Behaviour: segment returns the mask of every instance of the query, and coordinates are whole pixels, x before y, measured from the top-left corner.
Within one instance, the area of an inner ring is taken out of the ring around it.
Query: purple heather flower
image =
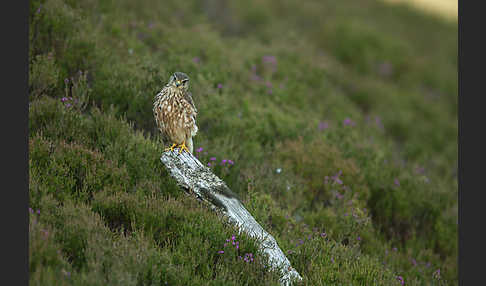
[[[236,237],[234,236],[236,235],[232,235],[231,240],[233,240],[234,241]]]
[[[67,102],[66,107],[68,107],[68,108],[72,106],[69,102],[68,104]]]
[[[209,161],[207,164],[208,168],[209,167],[212,165]]]
[[[231,166],[232,165],[235,163],[231,160],[228,160],[228,162]]]
[[[64,81],[66,85],[67,84],[69,83],[69,79],[67,78],[66,77]]]
[[[43,233],[43,238],[46,239],[47,239],[47,238],[49,234],[49,232],[48,231],[43,229],[43,230],[40,231]]]
[[[225,244],[222,246],[226,247],[227,245],[227,243],[223,243]]]
[[[224,250],[222,250],[218,251],[219,254],[223,254],[224,252]]]
[[[425,170],[425,168],[420,166],[416,168],[415,171],[417,174],[424,174]]]
[[[392,250],[396,252],[398,250],[395,246]]]
[[[397,276],[396,279],[401,283],[399,284],[404,285],[404,280],[402,276]]]
[[[67,101],[69,99],[65,97],[64,97],[60,100],[63,102]]]
[[[433,277],[439,279],[440,279],[440,268],[438,269],[433,273]]]
[[[203,147],[201,147],[197,149],[196,148],[196,152],[202,152],[203,151]]]
[[[415,266],[417,265],[417,261],[413,258],[411,260],[412,265]]]
[[[345,118],[347,119],[344,119],[343,124],[346,125],[350,125],[354,126],[355,124],[356,123],[349,118]]]
[[[227,162],[227,159],[223,159],[221,162],[222,166],[223,165]]]
[[[40,214],[40,210],[35,211],[38,213],[36,214]]]
[[[321,132],[322,131],[329,128],[329,123],[326,121],[322,122],[319,122],[318,128]]]
[[[36,11],[36,14],[39,14],[41,10],[42,6],[42,4],[41,4]]]
[[[400,186],[400,182],[399,182],[398,178],[396,178],[394,179],[394,183],[396,186]]]
[[[199,63],[200,62],[200,58],[199,57],[195,57],[191,60],[195,63]]]
[[[217,87],[218,89],[222,89],[223,87],[224,86],[220,83],[218,83]]]
[[[358,241],[361,241],[361,237],[359,235],[357,238]]]
[[[327,236],[326,232],[323,232],[319,235],[323,238]]]
[[[212,157],[211,156],[210,161],[215,161],[216,159],[216,157]]]
[[[342,180],[339,179],[339,177],[342,173],[341,169],[338,173],[331,177],[331,179],[332,179],[336,182],[341,185],[343,184]]]
[[[262,61],[265,63],[276,64],[277,62],[277,61],[275,56],[265,55],[267,56],[263,56]]]
[[[332,256],[330,260],[331,260],[331,263],[334,263],[334,260]]]

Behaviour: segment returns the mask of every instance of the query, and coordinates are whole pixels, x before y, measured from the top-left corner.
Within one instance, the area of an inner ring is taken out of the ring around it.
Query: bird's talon
[[[177,143],[176,145],[175,143],[170,147],[165,148],[165,151],[174,151],[174,148],[177,147]]]
[[[183,142],[183,143],[177,146],[178,148],[179,146],[179,154],[180,154],[184,151],[188,152],[189,154],[190,152],[186,145],[185,146],[185,142]]]

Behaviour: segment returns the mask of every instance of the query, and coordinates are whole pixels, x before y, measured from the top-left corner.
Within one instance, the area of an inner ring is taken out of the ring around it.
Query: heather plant
[[[305,278],[301,285],[457,285],[457,24],[414,11],[403,5],[390,5],[372,0],[308,1],[304,5],[296,1],[118,1],[37,0],[29,2],[29,277],[32,285],[278,285],[278,269],[271,269],[255,240],[238,231],[178,187],[159,160],[164,148],[152,114],[153,98],[174,71],[183,71],[191,77],[191,89],[198,112],[199,131],[194,140],[194,155],[236,193],[256,220],[275,238],[295,269]]]
[[[74,108],[82,112],[87,106],[89,101],[89,94],[91,93],[91,89],[87,81],[87,72],[79,71],[76,77],[71,77],[71,79],[66,78],[64,81],[65,87],[65,96],[60,100],[65,104],[66,108]]]
[[[50,54],[44,55],[40,54],[35,57],[30,66],[29,79],[29,97],[34,98],[38,97],[42,95],[52,95],[52,93],[56,88],[58,83],[59,71],[57,67],[54,62],[54,57],[52,53],[48,53]]]

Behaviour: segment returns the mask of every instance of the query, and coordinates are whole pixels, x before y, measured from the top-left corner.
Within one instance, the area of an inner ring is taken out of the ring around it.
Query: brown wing
[[[195,114],[197,114],[197,110],[194,103],[192,96],[192,95],[189,91],[185,93],[184,94],[184,99],[189,102],[189,103],[192,107],[193,110]]]
[[[185,120],[185,126],[189,128],[190,128],[190,134],[191,136],[195,136],[198,130],[196,123],[197,110],[194,104],[194,102],[192,98],[192,94],[189,92],[185,92],[184,97],[185,101],[189,104],[189,108],[186,108],[186,114],[187,118]]]
[[[163,88],[155,97],[153,107],[153,112],[156,123],[156,125],[160,132],[161,132],[164,139],[168,138],[168,134],[166,133],[166,129],[163,118],[162,110],[162,106],[163,102],[166,98],[167,92],[167,88]]]

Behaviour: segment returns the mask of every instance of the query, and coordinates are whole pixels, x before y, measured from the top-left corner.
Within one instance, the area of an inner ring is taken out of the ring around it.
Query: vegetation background
[[[190,75],[200,131],[195,138],[196,155],[243,198],[244,204],[260,224],[274,236],[296,270],[305,278],[301,285],[457,285],[457,93],[457,22],[419,12],[404,4],[393,5],[373,0],[308,1],[272,0],[221,1],[30,0],[29,29],[29,268],[31,285],[278,285],[278,272],[270,270],[256,243],[230,226],[177,187],[158,159],[163,149],[152,115],[152,100],[174,71],[182,71]]]

